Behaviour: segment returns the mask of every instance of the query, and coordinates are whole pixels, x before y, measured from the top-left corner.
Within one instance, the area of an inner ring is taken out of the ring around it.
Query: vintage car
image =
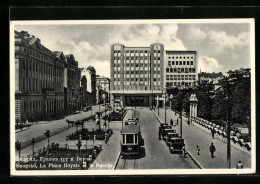
[[[167,133],[171,132],[172,133],[176,133],[176,130],[171,128],[167,128],[162,130],[162,136],[164,141],[166,138]]]
[[[169,145],[169,149],[171,153],[182,153],[182,151],[184,144],[184,139],[182,138],[174,137],[173,139],[172,137]]]
[[[173,138],[179,138],[180,136],[180,134],[173,132],[169,132],[166,134],[166,138],[165,141],[167,146],[170,146],[171,140]]]

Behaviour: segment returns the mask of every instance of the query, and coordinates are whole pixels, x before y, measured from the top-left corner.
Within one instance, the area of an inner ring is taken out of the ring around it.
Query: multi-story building
[[[164,82],[164,61],[164,47],[162,44],[158,43],[153,44],[148,47],[127,47],[122,44],[119,43],[111,45],[110,72],[111,70],[111,81],[110,100],[112,104],[117,103],[124,105],[151,106],[155,97],[162,95],[162,91],[164,87],[163,80]]]
[[[87,84],[86,85],[86,105],[89,104],[96,104],[96,71],[94,67],[92,66],[90,66],[86,68],[81,68],[81,78],[85,77],[86,79]]]
[[[75,110],[81,107],[80,100],[80,71],[78,68],[78,62],[77,62],[72,54],[68,55],[65,55],[66,63],[65,62],[64,73],[64,90],[65,100],[64,107],[67,112],[70,112]]]
[[[198,65],[197,58],[197,52],[195,51],[167,51],[169,50],[165,51],[165,63],[167,63],[167,65],[165,69],[165,80],[164,84],[168,87],[176,87],[183,88],[187,87],[192,86],[197,79],[198,79],[198,75],[197,66]]]
[[[107,103],[109,99],[110,83],[110,79],[106,77],[102,76],[96,75],[96,79],[97,95],[97,99],[98,101],[106,99],[105,100]]]
[[[57,117],[58,112],[63,112],[64,108],[63,104],[64,96],[63,81],[64,83],[64,64],[65,60],[63,54],[57,55],[42,45],[40,39],[28,34],[28,32],[24,31],[19,32],[15,30],[15,111],[16,119],[19,121],[23,121],[27,120],[32,121],[41,120],[45,120]]]
[[[204,72],[200,72],[198,75],[198,80],[200,84],[203,81],[211,82],[213,85],[214,89],[218,88],[219,86],[220,88],[219,81],[219,80],[223,79],[224,76],[222,72],[216,73],[215,72],[211,73]]]

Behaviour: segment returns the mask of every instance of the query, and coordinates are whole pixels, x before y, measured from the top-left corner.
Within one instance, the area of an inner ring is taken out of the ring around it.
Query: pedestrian
[[[214,158],[214,153],[216,150],[215,146],[214,145],[212,141],[210,148],[208,149],[210,149],[211,157],[212,158]]]
[[[177,126],[179,123],[179,121],[177,117]]]
[[[190,126],[190,122],[189,118],[187,122],[188,126]]]
[[[173,120],[171,118],[170,123],[170,125],[173,126]]]
[[[186,158],[187,150],[188,149],[184,146],[186,145],[184,144],[182,149],[183,153],[183,157]]]
[[[108,141],[108,137],[106,132],[105,134],[105,141],[106,145]]]
[[[243,165],[239,159],[237,166],[236,165],[236,169],[243,169]]]
[[[161,140],[161,130],[159,130],[158,133],[159,136],[159,140]]]
[[[200,149],[198,145],[197,144],[196,150],[197,148],[197,154],[200,155]]]
[[[211,130],[212,139],[214,139],[214,136],[215,132],[213,128]]]

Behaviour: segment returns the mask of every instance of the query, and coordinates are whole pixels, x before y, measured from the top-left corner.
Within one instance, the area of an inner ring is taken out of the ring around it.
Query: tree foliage
[[[196,83],[195,87],[186,89],[182,89],[174,88],[168,90],[169,95],[173,93],[172,105],[172,109],[179,112],[183,110],[189,114],[189,99],[192,93],[197,95],[198,101],[198,116],[208,120],[216,120],[227,121],[227,113],[230,112],[230,118],[231,122],[236,123],[246,123],[250,122],[249,120],[251,112],[251,88],[250,84],[251,80],[250,73],[250,69],[241,69],[227,72],[228,76],[219,81],[219,87],[215,90],[212,82],[203,81],[199,83]],[[227,103],[229,98],[229,104]]]

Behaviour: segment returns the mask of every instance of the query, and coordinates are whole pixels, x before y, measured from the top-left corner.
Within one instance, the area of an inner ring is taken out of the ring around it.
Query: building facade
[[[197,68],[198,64],[197,59],[197,52],[195,51],[165,51],[165,62],[167,65],[165,69],[165,84],[167,88],[172,87],[184,88],[189,87],[194,85],[194,82],[198,80],[198,73]]]
[[[47,120],[57,118],[57,114],[63,113],[64,108],[63,104],[64,102],[64,92],[63,88],[64,78],[64,65],[65,59],[61,53],[59,57],[54,53],[41,44],[40,39],[33,36],[24,31],[19,32],[15,30],[15,110],[16,120],[24,122],[26,120],[32,121]]]
[[[110,100],[112,104],[117,103],[128,106],[132,105],[141,106],[151,106],[155,97],[161,95],[164,87],[163,81],[164,81],[163,68],[164,70],[164,46],[159,43],[152,44],[148,47],[127,47],[122,44],[119,43],[111,45],[110,72],[111,70],[111,83]]]
[[[220,87],[219,82],[219,80],[223,79],[224,76],[222,72],[216,73],[215,72],[211,73],[204,72],[200,72],[198,75],[198,79],[199,83],[203,82],[204,81],[211,82],[213,84],[214,90],[219,87]]]
[[[81,107],[80,94],[80,71],[78,68],[78,62],[77,62],[72,54],[68,55],[65,55],[66,63],[65,61],[64,74],[64,108],[67,112],[71,112],[76,110],[80,108]]]
[[[96,71],[94,67],[92,66],[90,66],[86,68],[81,68],[81,78],[86,78],[86,83],[87,81],[86,88],[86,102],[85,100],[86,105],[88,104],[92,104],[92,105],[96,104]]]
[[[105,102],[108,102],[109,98],[110,88],[110,79],[106,77],[102,76],[96,75],[96,83],[97,91],[96,95],[97,101],[98,102],[102,100],[105,100]]]

